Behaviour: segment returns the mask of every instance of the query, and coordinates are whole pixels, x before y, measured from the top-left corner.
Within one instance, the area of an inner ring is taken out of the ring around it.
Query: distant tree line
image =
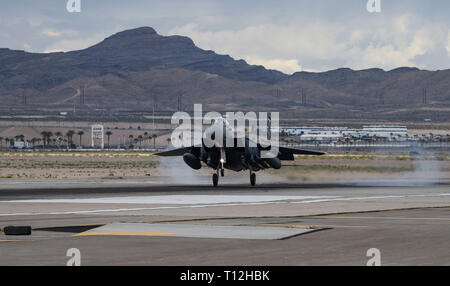
[[[81,130],[77,131],[71,130],[67,131],[64,135],[60,131],[54,133],[51,131],[47,131],[45,130],[40,133],[41,137],[34,137],[28,140],[23,134],[17,135],[12,138],[0,137],[0,148],[2,148],[4,143],[8,146],[13,142],[27,142],[29,147],[43,146],[43,148],[54,147],[58,146],[58,141],[61,148],[67,147],[72,148],[76,148],[77,146],[74,141],[74,136],[78,135],[78,146],[82,147],[83,137],[85,132]],[[156,134],[149,134],[147,131],[142,134],[135,137],[135,135],[131,134],[128,135],[128,143],[126,144],[128,148],[134,148],[134,146],[139,145],[141,148],[143,143],[152,141],[154,149],[156,146],[156,140],[159,136]],[[107,141],[107,148],[109,149],[111,146],[111,137],[114,133],[108,130],[105,133]],[[170,144],[170,138],[168,138],[166,143]]]

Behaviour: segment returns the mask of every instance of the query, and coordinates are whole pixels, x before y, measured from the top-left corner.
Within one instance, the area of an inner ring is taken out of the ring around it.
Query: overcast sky
[[[69,13],[66,9],[67,0],[0,0],[0,47],[37,52],[66,51],[86,48],[121,30],[151,25],[161,35],[179,34],[191,37],[200,48],[213,50],[221,54],[228,54],[236,59],[243,59],[252,64],[259,64],[288,73],[299,71],[322,71],[344,67],[359,69],[379,67],[388,70],[402,66],[414,66],[425,69],[433,70],[450,68],[450,0],[381,0],[381,13],[369,13],[366,8],[367,0],[272,0],[209,0],[173,0],[160,1],[138,0],[81,0],[81,13]]]

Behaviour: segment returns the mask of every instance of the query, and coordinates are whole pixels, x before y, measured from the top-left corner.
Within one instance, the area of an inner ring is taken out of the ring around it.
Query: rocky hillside
[[[189,111],[194,103],[203,103],[208,110],[279,110],[290,116],[341,118],[384,118],[390,120],[422,120],[426,118],[441,121],[450,119],[450,70],[438,71],[426,71],[413,68],[400,68],[390,71],[375,69],[356,71],[346,68],[320,73],[297,72],[291,76],[259,66],[250,65],[243,61],[198,48],[190,38],[179,36],[161,36],[152,28],[144,27],[118,33],[87,49],[62,53],[42,54],[0,49],[0,99],[4,103],[0,110],[1,114],[50,114],[60,111],[72,111],[74,104],[81,114],[97,113],[101,111],[110,114],[125,111],[147,111],[155,107],[160,111],[171,111],[180,108]]]

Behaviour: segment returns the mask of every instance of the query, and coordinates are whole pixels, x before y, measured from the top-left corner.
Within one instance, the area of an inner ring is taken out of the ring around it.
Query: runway
[[[68,259],[65,252],[70,248],[80,248],[83,265],[365,265],[368,259],[366,253],[369,248],[379,248],[383,265],[450,265],[450,186],[447,182],[431,185],[390,184],[386,182],[362,184],[335,183],[331,184],[269,184],[253,187],[237,184],[214,187],[204,184],[186,186],[157,183],[128,183],[100,185],[93,183],[79,186],[29,188],[27,184],[10,188],[3,186],[0,192],[0,227],[11,225],[30,225],[34,228],[31,236],[7,236],[0,233],[0,265],[65,265]]]

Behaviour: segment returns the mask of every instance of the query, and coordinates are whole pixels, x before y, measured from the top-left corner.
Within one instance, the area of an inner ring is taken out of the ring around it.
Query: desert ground
[[[184,177],[188,176],[197,177],[206,177],[211,175],[213,171],[209,168],[205,167],[198,171],[191,170],[180,157],[176,158],[160,158],[151,152],[141,151],[106,151],[33,152],[29,151],[0,152],[0,179],[4,180],[13,179],[92,179],[117,180],[159,176],[172,177]],[[358,154],[329,154],[320,157],[310,156],[297,156],[295,161],[284,161],[282,170],[265,170],[258,173],[258,177],[268,180],[272,177],[287,181],[308,182],[332,182],[386,179],[442,180],[450,178],[450,154],[444,154]],[[235,173],[227,170],[226,177],[247,178],[246,172]]]

